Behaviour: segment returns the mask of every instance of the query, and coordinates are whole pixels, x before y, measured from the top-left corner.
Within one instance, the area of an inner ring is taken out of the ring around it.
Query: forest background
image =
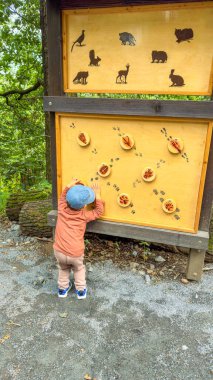
[[[0,22],[1,26],[0,33],[0,214],[4,212],[6,201],[9,195],[18,191],[39,190],[51,192],[50,142],[48,115],[43,112],[43,94],[47,95],[47,56],[48,52],[45,45],[46,38],[45,17],[45,0],[7,0],[0,3]],[[100,94],[76,94],[76,96],[90,97],[131,98],[150,99],[209,100],[209,97],[184,96],[136,95]]]

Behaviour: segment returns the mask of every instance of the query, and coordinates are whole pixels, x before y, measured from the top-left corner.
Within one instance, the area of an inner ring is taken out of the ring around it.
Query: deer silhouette
[[[126,70],[122,70],[118,71],[118,74],[116,78],[116,83],[124,83],[126,84],[127,82],[126,81],[129,70],[130,65],[128,63],[126,66]],[[119,82],[118,82],[118,78],[121,81]],[[124,81],[121,79],[124,78]]]

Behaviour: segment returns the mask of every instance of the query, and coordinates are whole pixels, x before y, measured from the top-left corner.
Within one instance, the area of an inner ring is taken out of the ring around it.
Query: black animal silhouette
[[[85,35],[85,30],[82,30],[82,32],[80,36],[76,39],[76,42],[75,40],[71,48],[71,52],[72,52],[75,45],[76,44],[80,44],[77,46],[83,46],[82,43],[84,41]]]
[[[118,71],[118,74],[116,78],[116,83],[124,83],[126,84],[127,82],[126,81],[129,70],[130,65],[128,63],[126,66],[126,70],[122,70]],[[119,82],[118,82],[118,78],[121,81]],[[121,79],[124,78],[124,81]]]
[[[125,45],[128,43],[129,45],[134,46],[136,41],[134,36],[130,33],[126,32],[121,32],[123,33],[119,33],[119,39],[120,39],[122,44]]]
[[[172,83],[173,84],[169,87],[176,86],[183,86],[185,85],[184,82],[183,76],[182,78],[180,75],[174,75],[174,71],[176,70],[172,69],[170,74],[169,77],[171,79]]]
[[[152,62],[150,63],[164,63],[166,62],[168,57],[166,52],[164,51],[152,51]]]
[[[89,55],[90,61],[89,66],[99,66],[99,62],[101,61],[101,58],[97,56],[96,58],[95,56],[95,52],[94,50],[90,50]]]
[[[73,80],[74,85],[75,84],[79,84],[86,85],[87,83],[87,79],[89,75],[88,71],[84,72],[86,71],[82,71],[78,72],[76,76]]]
[[[185,41],[190,42],[190,41],[193,37],[194,36],[193,31],[191,28],[187,28],[183,29],[175,29],[175,35],[177,38],[176,42],[180,43],[181,42]]]

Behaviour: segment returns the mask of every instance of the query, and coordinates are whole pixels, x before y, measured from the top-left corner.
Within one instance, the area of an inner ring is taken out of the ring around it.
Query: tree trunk
[[[47,225],[47,214],[52,208],[52,204],[51,200],[44,200],[42,201],[28,202],[24,204],[21,210],[19,217],[19,222],[22,234],[24,235],[38,237],[52,237],[52,228]]]

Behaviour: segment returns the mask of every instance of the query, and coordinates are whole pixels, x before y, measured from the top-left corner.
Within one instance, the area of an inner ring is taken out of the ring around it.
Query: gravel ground
[[[57,299],[57,267],[54,259],[37,240],[19,236],[18,226],[13,225],[9,228],[1,227],[0,236],[0,345],[0,380],[59,380],[83,380],[87,378],[102,380],[205,380],[213,379],[213,302],[212,298],[213,286],[213,271],[205,272],[200,283],[190,282],[184,286],[179,280],[162,278],[156,282],[151,278],[148,284],[144,276],[127,268],[122,269],[109,260],[89,264],[87,276],[88,282],[88,296],[86,300],[77,300],[72,289],[66,299]]]

